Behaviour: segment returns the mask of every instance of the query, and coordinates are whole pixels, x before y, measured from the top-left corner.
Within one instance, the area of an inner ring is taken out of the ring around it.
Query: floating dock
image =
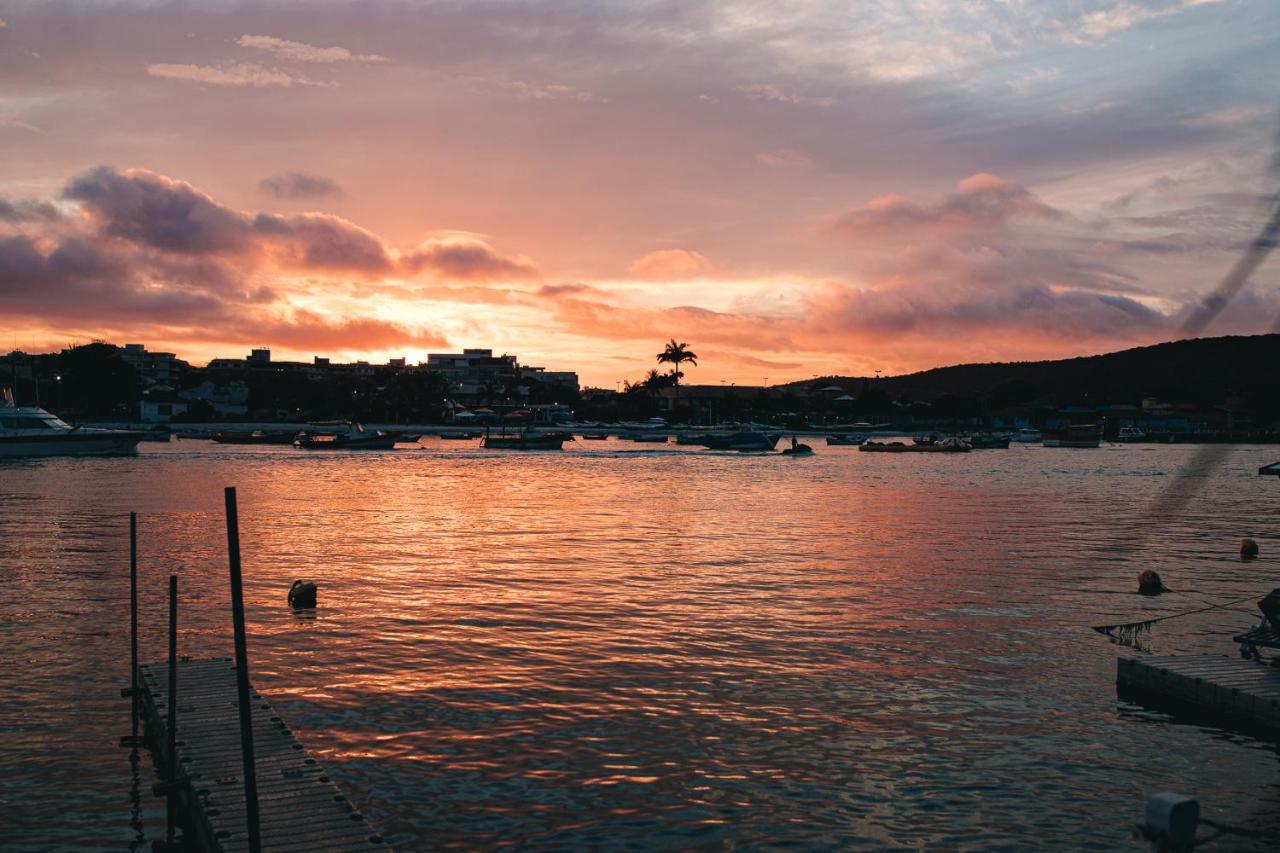
[[[1215,655],[1187,655],[1181,656],[1122,658],[1118,660],[1117,689],[1122,698],[1133,698],[1157,705],[1167,705],[1225,719],[1242,726],[1272,734],[1280,734],[1280,668],[1266,662]]]
[[[244,781],[235,665],[230,658],[178,661],[176,750],[184,784],[177,785],[176,802],[184,832],[184,842],[199,850],[226,853],[250,850]],[[289,853],[296,851],[384,851],[390,849],[342,793],[264,698],[251,688],[252,726],[262,850]],[[168,663],[140,664],[138,668],[139,699],[146,739],[159,767],[169,767]]]

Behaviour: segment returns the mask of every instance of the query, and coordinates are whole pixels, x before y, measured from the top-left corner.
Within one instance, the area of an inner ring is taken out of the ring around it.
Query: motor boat
[[[0,408],[0,458],[17,457],[71,455],[102,455],[128,453],[136,450],[136,446],[144,437],[144,432],[73,426],[38,406],[22,407],[3,404]],[[12,398],[6,394],[6,403]]]
[[[481,447],[486,449],[505,450],[561,450],[564,441],[573,439],[572,435],[559,432],[552,432],[546,433],[531,431],[522,431],[518,433],[486,435],[481,441]]]
[[[1043,446],[1053,448],[1099,448],[1101,443],[1101,430],[1093,424],[1068,425],[1064,430],[1053,432],[1046,432],[1043,437]]]
[[[940,440],[920,442],[909,444],[899,441],[887,442],[869,441],[864,443],[859,447],[859,451],[870,452],[906,453],[912,452],[953,453],[969,452],[973,449],[968,443],[954,437],[948,437]]]
[[[1145,442],[1147,439],[1147,435],[1141,428],[1134,426],[1126,426],[1119,429],[1116,439],[1117,442],[1126,443],[1132,443]]]
[[[829,435],[826,439],[827,446],[861,446],[868,438],[864,435],[846,435]]]
[[[769,433],[757,431],[745,430],[729,433],[708,433],[702,437],[702,445],[713,450],[730,450],[747,452],[756,451],[773,451],[782,433]]]
[[[299,434],[293,443],[295,447],[308,450],[386,450],[393,449],[396,443],[402,440],[401,434],[396,432],[368,431],[358,424],[353,424],[349,431],[332,433],[322,432],[313,433],[305,432]]]
[[[1043,436],[1039,430],[1032,428],[1021,428],[1011,435],[1011,440],[1016,443],[1038,443],[1042,441]]]

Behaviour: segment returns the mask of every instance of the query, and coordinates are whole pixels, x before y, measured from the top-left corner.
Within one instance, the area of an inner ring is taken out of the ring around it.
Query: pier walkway
[[[180,660],[177,664],[177,716],[176,747],[181,773],[187,782],[178,788],[177,800],[186,842],[203,851],[249,851],[235,665],[229,657],[208,660]],[[263,851],[384,851],[390,848],[345,797],[267,701],[251,689],[253,743]],[[159,767],[168,767],[168,663],[139,665],[139,698],[146,739]]]

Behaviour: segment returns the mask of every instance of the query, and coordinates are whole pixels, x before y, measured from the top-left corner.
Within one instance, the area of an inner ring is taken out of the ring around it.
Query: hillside
[[[1176,341],[1093,356],[1050,361],[955,365],[871,381],[863,377],[828,377],[817,381],[822,384],[838,384],[855,395],[872,386],[896,399],[930,401],[949,396],[985,399],[992,405],[1136,403],[1145,397],[1156,397],[1169,402],[1187,402],[1208,405],[1223,402],[1229,395],[1264,404],[1280,395],[1280,334],[1233,336]],[[814,385],[814,380],[794,384]]]

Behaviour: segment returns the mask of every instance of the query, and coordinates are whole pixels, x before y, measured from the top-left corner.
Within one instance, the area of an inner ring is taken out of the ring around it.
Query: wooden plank
[[[183,834],[195,848],[213,853],[237,853],[248,850],[243,771],[234,665],[228,657],[211,660],[179,661],[177,685],[177,750],[180,765],[189,783],[178,799],[189,831]],[[261,832],[264,851],[321,851],[370,853],[389,849],[377,831],[368,824],[294,735],[293,731],[256,690],[251,690],[252,720]],[[168,686],[167,664],[142,664],[138,669],[146,737],[159,766],[166,766],[167,732],[170,716],[166,705]]]
[[[1223,656],[1188,655],[1119,659],[1117,663],[1117,687],[1120,692],[1138,693],[1142,698],[1186,707],[1280,735],[1280,669],[1261,662]]]

